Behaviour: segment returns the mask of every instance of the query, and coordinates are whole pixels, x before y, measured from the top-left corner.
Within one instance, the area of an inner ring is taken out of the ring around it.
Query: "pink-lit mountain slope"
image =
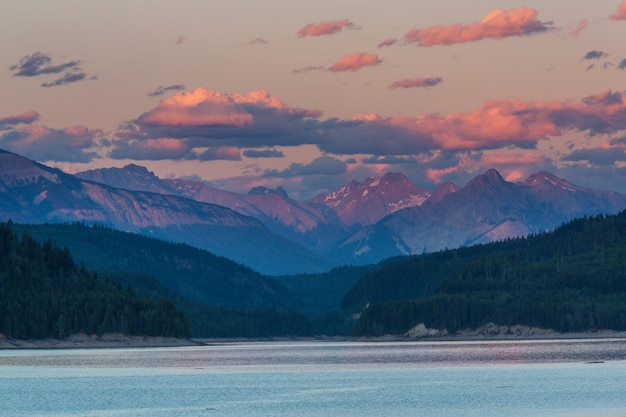
[[[258,220],[221,206],[200,202],[174,195],[123,189],[81,179],[8,152],[0,151],[0,221],[12,220],[21,223],[70,222],[100,223],[122,230],[142,233],[176,242],[185,242],[239,262],[268,274],[294,273],[314,270],[323,271],[332,267],[333,263],[270,231]],[[291,258],[294,262],[285,262]]]
[[[310,205],[290,198],[282,188],[274,190],[263,187],[256,187],[247,194],[240,194],[219,189],[199,181],[180,179],[160,179],[145,168],[131,165],[121,168],[109,168],[92,170],[76,174],[81,178],[131,190],[152,191],[189,198],[196,201],[218,205],[257,219],[273,232],[312,249],[318,249],[332,244],[352,232],[337,221],[330,221],[319,211]]]
[[[626,208],[626,195],[612,192],[592,190],[576,186],[550,174],[542,173],[534,174],[522,183],[506,182],[496,170],[490,169],[472,180],[464,187],[437,200],[427,200],[424,204],[393,213],[376,224],[361,229],[328,252],[344,262],[348,260],[361,264],[376,262],[390,256],[416,254],[505,239],[549,230],[576,217],[606,213],[616,213]]]
[[[369,178],[362,183],[354,181],[329,193],[319,195],[306,201],[312,204],[325,207],[334,211],[344,224],[349,226],[356,225],[365,226],[375,223],[387,215],[409,207],[419,206],[430,197],[431,193],[418,187],[409,181],[407,177],[400,173],[388,173],[380,177]]]

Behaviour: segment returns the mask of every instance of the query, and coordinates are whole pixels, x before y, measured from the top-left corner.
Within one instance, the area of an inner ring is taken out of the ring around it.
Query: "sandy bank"
[[[493,323],[488,324],[475,329],[465,329],[450,335],[446,329],[430,329],[421,323],[404,335],[403,340],[459,341],[494,340],[539,340],[562,339],[602,339],[607,338],[626,339],[626,331],[604,330],[597,330],[582,332],[562,333],[549,329],[519,325],[507,326],[497,325]]]

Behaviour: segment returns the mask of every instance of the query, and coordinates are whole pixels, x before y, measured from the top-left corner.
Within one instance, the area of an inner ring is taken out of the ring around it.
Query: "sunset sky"
[[[543,169],[583,186],[626,192],[626,0],[571,1],[559,0],[494,1],[322,0],[314,1],[282,0],[129,0],[88,1],[80,0],[3,0],[0,9],[0,147],[72,173],[94,168],[139,164],[165,178],[180,177],[204,180],[215,186],[244,193],[254,186],[283,187],[295,198],[307,198],[349,182],[388,172],[402,172],[418,185],[431,190],[447,179],[460,186],[489,168],[497,168],[507,180],[516,181]]]

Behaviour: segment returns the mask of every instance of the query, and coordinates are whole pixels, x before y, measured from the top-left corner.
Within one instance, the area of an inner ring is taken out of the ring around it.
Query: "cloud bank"
[[[125,128],[117,132],[111,156],[115,158],[150,159],[201,159],[210,157],[235,160],[240,157],[239,149],[245,149],[244,155],[248,157],[280,157],[274,146],[315,145],[322,153],[347,156],[368,155],[381,157],[426,155],[432,152],[467,152],[517,148],[524,149],[535,149],[540,141],[564,135],[567,131],[582,132],[588,135],[611,134],[626,130],[626,99],[622,92],[608,91],[576,100],[528,102],[520,100],[488,101],[476,110],[443,115],[436,113],[413,116],[382,117],[377,115],[359,115],[351,119],[321,119],[321,112],[292,107],[262,91],[245,94],[226,94],[199,88],[191,92],[179,93],[160,102],[158,106],[141,115]],[[229,149],[228,153],[217,153],[216,149]],[[202,156],[207,148],[214,150]]]
[[[282,170],[256,168],[256,180],[276,185],[301,182],[301,187],[323,187],[322,176],[333,176],[332,181],[341,182],[356,175],[377,174],[400,164],[417,177],[433,181],[463,179],[456,176],[491,167],[505,168],[511,179],[527,171],[523,166],[550,170],[561,164],[614,168],[623,163],[626,139],[614,140],[597,147],[598,137],[626,137],[626,95],[619,91],[606,91],[576,100],[544,101],[500,100],[488,101],[474,110],[447,114],[433,113],[411,116],[383,117],[375,114],[359,115],[349,119],[323,119],[321,112],[291,106],[262,90],[245,94],[220,92],[198,88],[191,91],[176,93],[120,128],[111,139],[105,139],[101,131],[79,126],[56,129],[39,125],[39,113],[32,111],[0,118],[0,147],[40,161],[89,162],[105,152],[113,159],[203,161],[240,161],[244,158],[284,158],[281,147],[315,146],[322,156],[308,163],[295,163]],[[570,131],[584,135],[596,145],[573,144],[559,155],[546,156],[541,150],[551,138],[565,137]]]

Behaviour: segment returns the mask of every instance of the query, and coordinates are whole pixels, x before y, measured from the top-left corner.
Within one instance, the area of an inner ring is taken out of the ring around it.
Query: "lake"
[[[276,416],[319,417],[498,416],[581,416],[626,417],[626,340],[620,339],[586,340],[455,342],[272,342],[219,344],[208,346],[170,348],[0,351],[0,415],[6,417],[59,416],[204,416],[267,417]]]

